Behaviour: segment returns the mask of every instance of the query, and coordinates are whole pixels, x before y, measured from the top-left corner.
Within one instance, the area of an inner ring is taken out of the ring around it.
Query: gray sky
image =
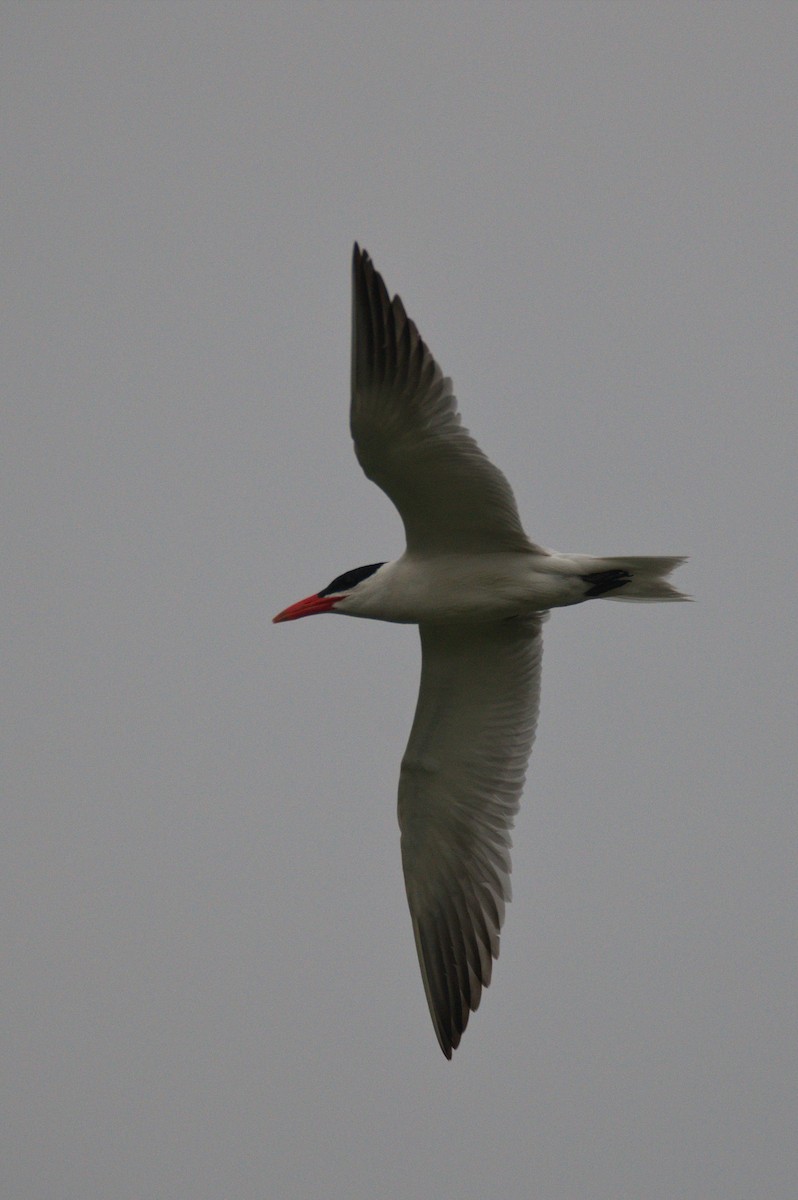
[[[5,691],[3,1196],[13,1200],[428,1200],[675,1200],[793,1200],[796,1174],[795,769],[797,5],[710,3],[490,4],[5,4],[3,13],[4,495]],[[555,614],[546,628],[542,715],[514,843],[514,893],[493,983],[450,1065],[439,1052],[426,1008],[403,891],[395,810],[397,773],[415,702],[419,658],[415,630],[328,618],[272,628],[271,615],[348,568],[398,554],[402,527],[387,500],[358,473],[347,430],[352,240],[364,243],[454,381],[467,424],[512,480],[530,537],[566,551],[690,554],[677,579],[699,602],[669,606],[593,604]]]

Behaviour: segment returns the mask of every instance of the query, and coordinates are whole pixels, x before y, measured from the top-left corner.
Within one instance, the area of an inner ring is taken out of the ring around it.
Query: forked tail
[[[591,570],[580,576],[587,587],[586,598],[602,598],[624,601],[683,601],[691,598],[676,589],[667,579],[673,570],[686,561],[684,557],[644,557],[596,558],[591,560]]]

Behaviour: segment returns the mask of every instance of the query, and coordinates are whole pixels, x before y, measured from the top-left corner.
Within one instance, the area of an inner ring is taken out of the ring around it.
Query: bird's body
[[[396,623],[484,622],[524,616],[583,602],[595,583],[595,577],[608,571],[628,569],[629,559],[599,559],[589,556],[542,552],[532,547],[522,550],[477,554],[439,554],[429,557],[408,552],[395,561],[383,563],[335,606],[333,612]],[[679,560],[670,559],[642,560],[657,563],[656,582],[660,586],[662,572],[672,568]],[[643,599],[652,597],[625,595],[620,590],[613,599]]]
[[[510,831],[518,806],[537,717],[540,679],[541,623],[549,609],[600,597],[628,600],[684,600],[665,578],[683,559],[675,557],[605,558],[549,551],[526,538],[509,484],[461,425],[453,392],[396,296],[391,300],[368,255],[354,246],[351,432],[362,468],[396,504],[405,525],[407,549],[398,560],[348,570],[320,592],[278,613],[276,623],[324,611],[420,626],[422,673],[418,704],[400,775],[399,809],[405,882],[425,990],[440,1047],[449,1058],[490,979],[509,889]]]

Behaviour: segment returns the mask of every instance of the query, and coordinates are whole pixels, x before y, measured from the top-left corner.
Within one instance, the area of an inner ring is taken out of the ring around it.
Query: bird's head
[[[368,583],[384,563],[376,563],[352,569],[337,577],[321,591],[291,605],[273,617],[273,624],[297,619],[310,615],[327,612],[351,612],[346,603],[350,598],[368,590]],[[353,610],[359,606],[353,604]]]

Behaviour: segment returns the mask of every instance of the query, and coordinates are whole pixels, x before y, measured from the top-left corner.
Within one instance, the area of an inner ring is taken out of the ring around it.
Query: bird
[[[491,979],[510,890],[511,830],[518,810],[538,718],[542,647],[541,626],[551,609],[602,598],[635,601],[689,600],[667,578],[685,560],[684,556],[607,558],[555,552],[531,541],[524,532],[511,486],[462,424],[451,380],[445,377],[398,295],[391,297],[369,254],[355,243],[352,262],[351,433],[361,470],[392,500],[403,522],[407,548],[398,559],[360,566],[338,575],[326,587],[276,614],[275,624],[326,612],[419,626],[422,657],[419,696],[399,778],[398,807],[404,880],[426,1000],[441,1051],[449,1060]]]

